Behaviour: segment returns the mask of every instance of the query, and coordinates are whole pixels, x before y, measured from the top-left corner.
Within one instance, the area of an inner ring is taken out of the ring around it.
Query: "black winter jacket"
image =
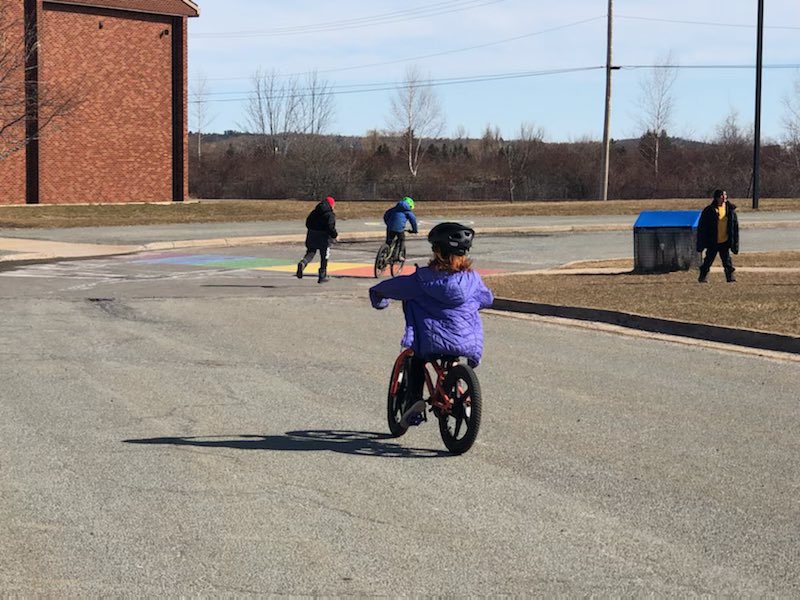
[[[306,220],[307,233],[306,244],[309,248],[323,249],[327,247],[330,238],[337,238],[336,221],[335,213],[327,201],[323,200],[310,212]]]
[[[701,253],[703,249],[716,246],[717,242],[717,237],[718,215],[716,207],[716,202],[712,201],[709,205],[704,208],[701,214],[698,225],[696,250]],[[729,201],[726,201],[726,211],[728,218],[728,239],[731,250],[734,254],[738,254],[739,250],[739,231],[738,218],[735,205]]]

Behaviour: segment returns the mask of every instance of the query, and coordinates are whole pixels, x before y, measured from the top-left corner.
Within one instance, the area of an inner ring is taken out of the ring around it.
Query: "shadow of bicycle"
[[[338,430],[300,430],[287,432],[283,435],[194,436],[188,437],[163,437],[123,440],[123,443],[205,447],[210,448],[227,448],[244,450],[301,451],[328,451],[354,455],[397,458],[433,458],[451,456],[447,451],[404,447],[396,443],[385,441],[393,439],[389,434],[369,432]]]

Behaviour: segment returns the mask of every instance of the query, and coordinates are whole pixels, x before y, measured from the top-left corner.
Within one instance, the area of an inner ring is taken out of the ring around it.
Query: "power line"
[[[371,26],[395,23],[454,13],[499,3],[506,0],[447,0],[430,6],[358,18],[307,25],[260,30],[207,33],[196,33],[191,37],[202,38],[233,38],[266,37],[293,35],[340,31]]]
[[[391,91],[411,87],[439,87],[453,85],[525,78],[563,74],[603,69],[603,65],[546,70],[517,72],[447,78],[425,81],[412,86],[394,83],[346,84],[331,87],[322,92],[323,95],[339,95],[385,91]],[[193,100],[188,103],[198,103],[207,102],[211,103],[234,102],[241,102],[253,98],[252,94],[244,97],[203,100]],[[312,94],[301,91],[296,94],[279,94],[270,97],[278,100],[293,95],[297,97],[305,97]],[[319,95],[321,91],[314,92]]]
[[[410,62],[464,52],[503,44],[558,31],[604,19],[607,15],[601,15],[530,33],[485,43],[428,54],[386,61],[315,71],[319,73],[329,73],[349,71]],[[636,20],[696,25],[741,28],[753,28],[753,25],[712,22],[678,20],[642,17],[631,15],[615,15],[619,18]],[[252,76],[237,76],[239,77],[206,78],[207,81],[224,81],[247,80],[252,79]],[[745,66],[734,66],[705,65],[701,66],[682,66],[679,68],[749,68]],[[310,72],[300,72],[285,74],[275,74],[279,77],[294,77],[306,75]],[[800,27],[784,26],[768,26],[768,28],[790,30],[800,30]],[[631,65],[620,68],[658,68],[658,65]],[[449,1],[441,4],[450,4]]]
[[[615,69],[629,70],[642,69],[698,69],[705,70],[728,69],[755,69],[757,65],[751,64],[718,64],[682,65],[678,64],[672,65],[666,64],[660,64],[656,65],[615,65]],[[779,64],[763,65],[763,69],[795,69],[800,68],[800,63],[789,63],[787,64]]]
[[[435,53],[380,62],[322,70],[317,70],[316,73],[330,73],[362,69],[414,61],[464,52],[503,44],[553,32],[604,19],[604,15],[585,19],[546,29],[476,45],[442,51]],[[252,79],[252,75],[247,77],[205,78],[209,81],[223,81],[246,80]],[[301,72],[285,74],[275,74],[280,77],[294,77],[306,75],[311,72]]]
[[[755,29],[757,25],[701,21],[682,20],[658,18],[644,17],[629,15],[616,15],[617,18],[622,19],[645,21],[690,25],[707,26],[735,28]],[[767,29],[786,30],[800,30],[800,26],[763,26]]]
[[[601,66],[584,66],[545,70],[526,71],[454,77],[434,79],[417,84],[417,87],[433,87],[514,79],[592,71],[605,68]],[[369,82],[365,83],[339,84],[328,85],[322,93],[326,95],[338,95],[391,90],[406,87],[402,83],[390,82]],[[755,64],[722,64],[676,65],[652,64],[628,64],[626,65],[614,65],[614,69],[625,70],[662,69],[697,70],[755,69]],[[215,96],[234,95],[238,97],[195,101],[189,103],[208,102],[226,102],[245,101],[253,97],[251,91],[231,91],[207,92],[204,97]],[[790,63],[788,64],[771,64],[763,65],[763,69],[800,69],[800,63]],[[296,95],[302,97],[309,95],[309,88],[298,88]],[[276,99],[285,98],[289,93],[270,96]]]

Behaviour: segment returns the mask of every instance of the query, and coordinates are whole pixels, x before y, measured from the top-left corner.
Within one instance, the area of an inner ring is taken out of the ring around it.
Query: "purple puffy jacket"
[[[494,297],[477,272],[444,273],[425,267],[410,275],[385,280],[369,289],[371,303],[375,309],[387,308],[390,299],[405,301],[406,332],[400,344],[412,348],[416,355],[423,357],[440,354],[463,356],[479,364],[483,350],[483,329],[478,310],[490,307]]]

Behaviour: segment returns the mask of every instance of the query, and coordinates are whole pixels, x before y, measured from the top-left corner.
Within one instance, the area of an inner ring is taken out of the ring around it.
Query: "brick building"
[[[26,118],[7,130],[23,140],[26,127],[28,141],[23,148],[0,159],[0,204],[50,203],[181,201],[188,195],[187,126],[187,18],[199,15],[197,5],[190,0],[11,0],[3,16],[7,23],[19,23],[17,44],[23,51],[25,68],[13,73],[9,83],[21,101]],[[46,102],[55,96],[71,106],[64,116],[48,121]],[[34,135],[42,127],[40,136]]]

